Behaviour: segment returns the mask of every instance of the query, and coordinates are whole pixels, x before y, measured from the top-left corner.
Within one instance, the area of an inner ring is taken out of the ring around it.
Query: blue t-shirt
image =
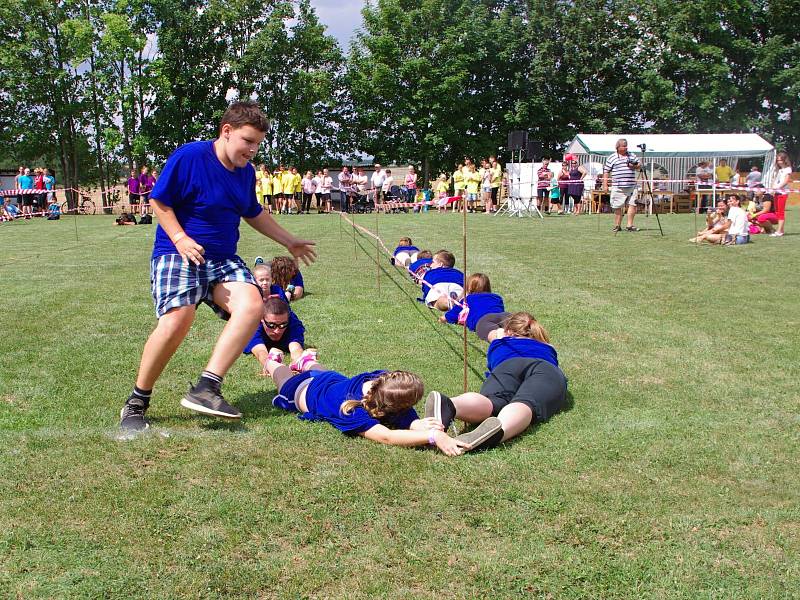
[[[52,190],[54,186],[55,182],[55,178],[51,175],[46,175],[48,176],[44,176],[43,180],[44,180],[45,189],[50,190]]]
[[[289,352],[289,344],[294,341],[304,346],[304,334],[305,330],[303,324],[293,311],[289,311],[289,326],[283,330],[283,334],[278,341],[273,341],[268,335],[263,325],[260,321],[256,330],[251,339],[243,351],[244,354],[251,354],[254,347],[261,344],[265,345],[269,349],[273,347],[277,348],[285,352]]]
[[[464,286],[464,276],[462,272],[454,268],[444,267],[441,267],[428,270],[423,277],[422,289],[423,297],[434,286],[439,283],[453,283]]]
[[[545,360],[558,367],[557,353],[554,347],[548,344],[529,338],[504,337],[495,340],[490,343],[487,353],[487,367],[490,372],[504,361],[513,358],[528,358]]]
[[[299,419],[314,421],[325,421],[344,433],[352,435],[364,432],[379,424],[394,429],[407,429],[418,416],[414,409],[410,408],[398,414],[387,416],[380,420],[373,418],[363,407],[357,407],[348,415],[341,414],[341,404],[347,400],[359,400],[363,398],[362,389],[363,384],[378,377],[384,371],[375,371],[362,373],[351,378],[334,371],[326,371],[314,375],[306,393],[306,402],[309,412],[300,414]]]
[[[222,260],[236,256],[240,218],[255,218],[263,210],[255,195],[255,171],[251,164],[230,171],[225,168],[216,156],[212,141],[190,142],[177,149],[169,158],[151,193],[152,198],[173,209],[178,221],[187,235],[204,248],[206,259]],[[168,254],[176,254],[177,250],[160,225],[156,231],[153,258]]]
[[[282,300],[288,304],[290,303],[285,291],[285,290],[276,284],[270,284],[270,296],[275,295],[282,299]],[[291,310],[290,313],[291,315]]]
[[[468,307],[468,312],[466,324],[469,330],[475,331],[478,321],[487,314],[496,313],[501,313],[505,311],[502,297],[493,293],[474,293],[466,296],[462,303]],[[458,319],[462,309],[459,305],[454,305],[451,309],[445,313],[445,317],[448,323],[454,324],[458,323]]]
[[[292,285],[296,287],[304,287],[304,283],[302,275],[298,269],[298,271],[295,276],[294,275],[290,281],[290,285]]]
[[[61,213],[59,204],[54,202],[50,204],[48,208],[48,212],[52,215],[60,215]]]
[[[4,205],[6,210],[12,217],[16,217],[20,212],[19,208],[14,204],[8,203],[10,204]]]
[[[18,181],[20,189],[33,189],[34,185],[33,184],[33,178],[27,175],[19,176]]]
[[[420,258],[413,262],[409,265],[409,269],[415,274],[420,275],[419,270],[431,264],[433,259],[431,258]]]

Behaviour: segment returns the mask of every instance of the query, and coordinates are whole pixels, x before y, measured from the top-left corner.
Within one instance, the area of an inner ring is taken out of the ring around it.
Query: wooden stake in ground
[[[464,285],[466,286],[467,270],[467,204],[466,197],[462,203],[462,217],[463,215],[462,236],[463,266]],[[468,370],[467,357],[468,347],[466,321],[463,327],[463,392],[467,393],[467,374]],[[462,302],[466,301],[462,299]]]
[[[380,281],[380,274],[381,270],[380,265],[380,243],[378,223],[379,218],[376,210],[375,217],[375,236],[376,258],[375,260],[376,264],[376,276],[377,290],[380,295],[381,290]]]

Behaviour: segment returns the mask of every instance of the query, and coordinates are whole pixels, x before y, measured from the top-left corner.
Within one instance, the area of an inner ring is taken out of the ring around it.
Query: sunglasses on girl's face
[[[284,329],[288,327],[289,323],[288,321],[279,323],[266,321],[262,321],[265,328],[270,329]]]

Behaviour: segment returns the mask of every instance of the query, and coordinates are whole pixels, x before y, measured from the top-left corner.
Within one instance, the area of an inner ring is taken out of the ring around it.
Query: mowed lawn
[[[665,237],[659,235],[654,218],[638,217],[641,233],[611,235],[609,215],[516,220],[469,214],[469,270],[486,272],[510,309],[529,309],[548,327],[569,380],[572,408],[496,450],[452,459],[431,451],[400,449],[346,437],[324,424],[309,424],[271,407],[274,389],[249,356],[238,360],[224,382],[225,396],[246,415],[239,425],[201,418],[179,407],[181,396],[200,371],[223,324],[202,306],[192,331],[158,382],[150,412],[151,432],[126,441],[117,437],[118,412],[131,388],[143,344],[155,322],[147,273],[155,226],[116,228],[106,216],[0,224],[0,598],[74,598],[783,598],[800,596],[800,297],[798,211],[793,209],[783,240],[759,236],[746,247],[697,247],[687,242],[696,223],[693,215],[661,216]],[[429,389],[455,394],[462,389],[462,338],[459,328],[435,323],[435,316],[415,301],[416,289],[382,257],[378,291],[374,243],[331,215],[280,217],[291,231],[318,241],[319,261],[303,270],[309,294],[295,307],[324,363],[348,374],[379,368],[404,368],[420,373]],[[419,247],[452,249],[462,266],[460,215],[357,215],[393,248],[399,236],[410,235]],[[240,254],[248,261],[280,250],[243,224]],[[485,365],[485,344],[469,334],[469,388],[477,391]]]

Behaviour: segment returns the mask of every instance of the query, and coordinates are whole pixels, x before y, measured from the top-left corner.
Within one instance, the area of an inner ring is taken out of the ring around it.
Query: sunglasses
[[[266,321],[262,321],[265,328],[274,330],[276,329],[280,330],[285,329],[290,325],[288,321],[280,323],[270,322]]]

